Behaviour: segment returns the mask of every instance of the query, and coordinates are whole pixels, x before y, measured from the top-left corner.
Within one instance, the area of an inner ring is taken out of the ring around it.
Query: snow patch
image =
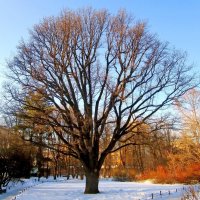
[[[24,184],[13,189],[8,190],[6,194],[8,196],[0,195],[0,200],[55,200],[118,200],[134,200],[138,199],[143,200],[152,199],[152,194],[154,199],[171,200],[180,199],[183,195],[184,192],[183,187],[187,188],[181,184],[172,184],[174,185],[166,184],[153,184],[152,180],[148,180],[142,183],[132,182],[120,182],[103,179],[100,179],[99,186],[100,194],[84,194],[85,181],[83,180],[72,179],[68,180],[65,178],[61,178],[55,181],[52,179],[42,179],[38,182],[37,180],[33,179],[28,180],[24,180]]]

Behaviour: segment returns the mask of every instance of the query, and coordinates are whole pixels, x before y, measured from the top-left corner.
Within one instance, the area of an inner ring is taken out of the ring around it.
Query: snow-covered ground
[[[99,188],[100,192],[99,194],[83,194],[85,183],[85,181],[77,180],[67,180],[63,178],[56,181],[50,180],[52,179],[47,180],[43,179],[39,183],[33,179],[24,182],[24,184],[20,186],[20,183],[14,187],[10,187],[10,189],[6,194],[0,195],[0,200],[54,200],[132,200],[136,199],[139,200],[152,199],[152,193],[153,195],[153,199],[172,200],[180,200],[184,192],[183,187],[185,188],[187,187],[180,184],[169,185],[167,184],[153,184],[149,182],[142,183],[130,182],[120,182],[108,180],[100,180]],[[161,192],[162,195],[160,195],[160,190]]]

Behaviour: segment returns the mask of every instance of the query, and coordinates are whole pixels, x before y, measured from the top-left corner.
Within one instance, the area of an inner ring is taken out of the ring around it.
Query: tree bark
[[[99,193],[98,185],[99,183],[99,172],[86,172],[86,181],[85,192],[83,193],[88,194],[94,194]]]

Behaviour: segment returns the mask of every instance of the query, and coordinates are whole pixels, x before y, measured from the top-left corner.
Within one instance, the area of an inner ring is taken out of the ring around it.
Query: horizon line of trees
[[[114,151],[106,158],[100,173],[100,177],[111,178],[121,181],[126,181],[152,179],[159,183],[194,183],[199,182],[200,156],[199,144],[200,140],[199,129],[200,115],[198,114],[200,110],[200,94],[199,90],[193,89],[184,95],[175,105],[176,111],[181,120],[179,120],[179,130],[177,130],[177,120],[173,120],[169,122],[168,118],[162,119],[159,129],[152,128],[150,124],[144,124],[137,130],[138,132],[134,137],[121,139],[119,146],[124,145],[124,147]],[[46,148],[43,144],[34,146],[24,140],[21,130],[16,127],[12,127],[6,129],[6,133],[2,134],[0,129],[1,152],[0,157],[1,162],[0,167],[0,188],[4,187],[14,178],[29,177],[33,175],[39,178],[43,176],[47,178],[52,174],[55,179],[59,176],[65,176],[69,179],[70,177],[83,179],[84,175],[83,167],[79,161],[68,155],[63,155],[54,150]],[[105,136],[101,142],[102,147],[107,144],[111,135],[109,127]],[[37,168],[37,173],[31,173],[32,168]],[[127,145],[131,142],[134,145]],[[20,130],[20,135],[16,132]],[[45,142],[49,142],[45,137]]]

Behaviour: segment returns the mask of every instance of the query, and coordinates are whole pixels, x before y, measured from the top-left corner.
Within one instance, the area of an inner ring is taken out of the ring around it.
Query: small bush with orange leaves
[[[153,179],[158,183],[194,183],[199,182],[200,178],[200,163],[192,163],[194,164],[187,165],[183,167],[181,166],[177,166],[172,170],[170,167],[160,166],[157,167],[156,170],[147,170],[143,172],[139,178],[139,180],[142,180]]]
[[[167,168],[163,166],[159,166],[154,170],[147,170],[143,172],[139,178],[139,180],[143,180],[152,179],[157,183],[172,183],[174,182],[173,178],[172,178],[170,173],[167,169]]]

